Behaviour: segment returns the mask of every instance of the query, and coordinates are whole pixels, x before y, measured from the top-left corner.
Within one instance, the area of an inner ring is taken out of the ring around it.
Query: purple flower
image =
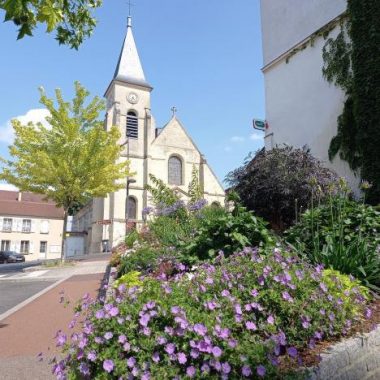
[[[158,352],[154,352],[152,356],[152,360],[156,363],[158,363],[160,361],[160,357]]]
[[[136,363],[136,359],[133,357],[129,357],[131,358],[128,358],[127,362],[127,366],[130,368],[134,367]]]
[[[139,324],[144,327],[146,327],[148,324],[150,320],[150,315],[148,314],[144,314],[140,317],[139,322]]]
[[[222,372],[225,374],[229,374],[231,370],[231,367],[229,363],[227,362],[223,363],[222,364]]]
[[[293,358],[297,357],[298,353],[297,349],[294,347],[289,347],[287,350],[288,355]]]
[[[166,344],[167,341],[165,337],[160,336],[160,337],[157,338],[157,342],[159,345],[163,345]]]
[[[272,324],[273,325],[275,321],[273,315],[269,315],[267,319],[267,323],[270,324]]]
[[[208,373],[210,372],[210,368],[208,364],[207,363],[203,363],[205,364],[202,364],[201,369],[202,373]]]
[[[187,358],[185,354],[182,352],[181,352],[177,354],[177,359],[180,364],[185,364],[187,362]]]
[[[257,327],[255,323],[251,321],[247,321],[245,325],[246,325],[247,330],[257,330]]]
[[[125,342],[123,346],[123,350],[127,352],[129,351],[131,347],[129,343],[127,342]]]
[[[266,368],[262,365],[258,365],[260,366],[257,366],[256,371],[258,376],[260,377],[264,377],[266,372]]]
[[[170,355],[174,353],[175,352],[175,348],[176,348],[174,344],[172,343],[170,343],[165,346],[165,351]]]
[[[285,301],[292,302],[293,302],[293,299],[287,291],[283,291],[285,292],[282,292],[282,297]]]
[[[214,346],[212,349],[212,353],[214,356],[215,357],[220,357],[222,355],[222,351],[218,346]]]
[[[226,289],[222,291],[221,294],[223,297],[227,297],[231,295],[230,294],[229,290]]]
[[[252,371],[250,367],[248,365],[244,365],[242,368],[242,373],[244,377],[250,377],[252,375]]]
[[[149,372],[144,372],[141,377],[141,380],[149,380],[151,379],[150,374]]]
[[[319,284],[319,288],[320,287],[322,291],[326,293],[328,290],[326,285],[322,282]]]
[[[112,307],[112,308],[109,312],[109,314],[113,317],[117,316],[119,313],[119,309],[115,306],[116,307]]]
[[[242,315],[242,310],[240,304],[236,304],[235,306],[234,304],[235,313],[239,315]]]
[[[93,362],[96,360],[97,356],[96,352],[94,351],[90,351],[87,355],[87,359]]]
[[[103,363],[103,368],[105,371],[109,373],[113,371],[114,367],[114,364],[112,360],[105,360]]]
[[[207,328],[202,324],[198,323],[194,325],[193,330],[195,332],[199,335],[201,336],[205,336],[207,332]]]
[[[90,371],[89,366],[85,363],[81,363],[79,366],[79,370],[82,374],[86,376],[90,375]]]
[[[103,309],[101,309],[97,311],[95,315],[97,319],[101,319],[105,317],[105,314]]]
[[[193,366],[188,366],[186,372],[187,376],[191,378],[195,376],[196,372],[196,368]]]
[[[59,347],[63,346],[66,342],[67,340],[67,336],[59,331],[56,336],[56,346]]]
[[[257,289],[252,289],[254,290],[251,290],[250,294],[254,297],[257,297],[259,293]]]
[[[191,348],[190,355],[193,359],[195,359],[199,357],[199,350],[195,348],[193,348],[192,350]]]
[[[310,324],[311,318],[307,316],[301,316],[301,320],[302,326],[305,330],[306,329],[310,327]]]
[[[364,314],[366,319],[370,319],[372,315],[372,311],[371,309],[367,307],[365,310],[365,314]]]
[[[107,340],[108,340],[112,339],[113,335],[113,333],[111,332],[107,332],[104,334],[104,338]]]

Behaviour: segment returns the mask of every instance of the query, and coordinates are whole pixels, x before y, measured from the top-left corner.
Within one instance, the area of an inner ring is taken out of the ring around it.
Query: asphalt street
[[[33,280],[29,281],[24,280],[22,281],[4,281],[0,282],[0,315],[4,313],[35,294],[39,292],[53,283],[54,281],[49,280],[37,281]]]

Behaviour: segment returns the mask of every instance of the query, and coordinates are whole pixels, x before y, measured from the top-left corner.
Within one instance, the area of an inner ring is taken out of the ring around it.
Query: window
[[[40,241],[40,253],[46,253],[47,251],[47,241]]]
[[[29,219],[23,219],[22,230],[22,232],[26,233],[30,233],[31,231],[31,220]]]
[[[138,119],[137,114],[133,111],[129,111],[127,114],[127,120],[126,137],[131,138],[137,139],[138,137]]]
[[[176,156],[173,156],[169,158],[168,165],[168,183],[172,185],[182,185],[183,181],[182,180],[182,162],[180,158]]]
[[[137,216],[137,202],[135,198],[130,196],[128,197],[127,208],[127,219],[136,220]]]
[[[30,242],[28,241],[21,241],[20,252],[22,254],[28,254],[30,251]]]
[[[10,240],[2,240],[1,243],[1,248],[0,250],[3,251],[10,251],[10,242],[11,244]]]
[[[4,218],[3,223],[3,232],[11,232],[12,230],[12,219],[10,218]]]

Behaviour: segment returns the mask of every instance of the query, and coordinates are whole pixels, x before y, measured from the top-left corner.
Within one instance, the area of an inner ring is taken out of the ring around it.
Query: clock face
[[[128,101],[132,104],[136,104],[137,103],[139,99],[137,94],[133,92],[129,93],[128,97]]]

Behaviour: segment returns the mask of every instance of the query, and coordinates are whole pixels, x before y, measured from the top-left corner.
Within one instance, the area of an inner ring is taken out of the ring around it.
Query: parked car
[[[10,263],[25,262],[25,256],[16,252],[12,251],[0,251],[0,263]]]

